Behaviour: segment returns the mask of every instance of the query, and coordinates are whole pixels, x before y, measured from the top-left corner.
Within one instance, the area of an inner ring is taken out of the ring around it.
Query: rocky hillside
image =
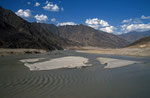
[[[102,31],[96,30],[92,28],[81,24],[82,25],[68,26],[60,26],[58,27],[59,31],[60,38],[61,37],[66,38],[73,41],[80,43],[81,43],[85,46],[93,46],[107,48],[118,48],[123,47],[129,44],[126,40],[122,39],[115,35],[108,33]]]
[[[125,34],[119,35],[119,37],[128,41],[131,43],[136,41],[140,39],[145,37],[150,36],[150,29],[149,31],[145,31],[141,32],[133,31]]]
[[[57,31],[57,26],[55,29],[55,26],[54,25],[40,24],[34,23],[30,23],[26,21],[20,17],[19,17],[14,13],[12,11],[4,9],[1,6],[0,9],[0,48],[31,48],[51,50],[58,49],[62,49],[63,46],[72,45],[77,45],[72,42],[67,40],[68,39],[61,38],[58,36]],[[55,32],[55,34],[53,33],[51,32]],[[56,29],[56,31],[54,30]]]
[[[0,9],[0,48],[27,48],[44,49],[49,50],[62,49],[69,46],[90,46],[106,48],[119,48],[128,45],[128,42],[120,38],[115,35],[97,30],[94,29],[90,27],[84,25],[66,26],[62,26],[58,27],[52,24],[38,23],[30,23],[18,16],[13,12],[9,10],[3,9],[1,6]]]
[[[141,39],[136,41],[130,45],[129,46],[129,47],[140,48],[150,48],[150,36],[148,37],[141,38]]]

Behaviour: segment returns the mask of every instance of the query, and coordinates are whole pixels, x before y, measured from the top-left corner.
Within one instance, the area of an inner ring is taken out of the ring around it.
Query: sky
[[[11,10],[17,14],[19,16],[30,22],[46,23],[50,24],[54,24],[58,26],[69,25],[76,25],[83,24],[89,26],[98,30],[101,30],[109,33],[118,34],[126,33],[132,31],[145,31],[150,30],[150,8],[149,3],[150,5],[150,0],[0,0],[0,6],[7,9]]]

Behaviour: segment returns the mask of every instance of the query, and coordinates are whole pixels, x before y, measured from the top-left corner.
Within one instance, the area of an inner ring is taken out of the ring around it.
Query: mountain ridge
[[[109,47],[112,48],[119,48],[124,47],[129,44],[128,43],[128,42],[124,40],[119,38],[118,36],[108,33],[98,30],[95,29],[84,25],[82,24],[78,25],[71,26],[71,25],[64,26],[60,26],[58,27],[59,31],[60,37],[66,38],[73,41],[81,42],[84,44],[82,45],[89,46],[95,46],[105,48]]]
[[[125,46],[129,43],[128,42],[120,38],[115,35],[111,34],[101,31],[96,30],[92,28],[81,24],[82,25],[68,26],[58,26],[58,27],[53,24],[39,23],[34,23],[36,22],[31,23],[23,19],[10,10],[4,9],[1,6],[0,9],[0,35],[1,33],[0,40],[0,48],[31,48],[44,49],[49,50],[62,49],[66,47],[75,46],[90,46],[106,48],[120,48]]]
[[[77,44],[72,42],[65,39],[61,38],[55,34],[50,31],[45,31],[47,30],[43,27],[38,25],[38,23],[30,23],[18,16],[16,14],[9,10],[3,9],[1,6],[0,8],[0,21],[1,25],[0,28],[1,32],[0,41],[1,48],[37,48],[49,50],[62,49],[63,49],[62,46],[68,46],[66,45]],[[8,30],[11,28],[12,31]]]

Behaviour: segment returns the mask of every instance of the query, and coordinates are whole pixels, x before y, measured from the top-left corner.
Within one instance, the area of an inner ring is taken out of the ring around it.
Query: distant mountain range
[[[66,47],[73,46],[92,46],[110,48],[118,48],[123,47],[129,44],[126,40],[122,39],[115,35],[100,31],[84,25],[66,26],[62,26],[58,27],[52,24],[38,23],[30,23],[18,16],[13,12],[9,10],[3,9],[1,6],[0,8],[0,48],[31,48],[42,49],[51,50],[58,49],[62,49]]]
[[[144,37],[146,37],[150,36],[150,29],[149,31],[145,31],[141,32],[133,31],[125,34],[119,35],[119,37],[126,40],[131,43],[132,43]]]

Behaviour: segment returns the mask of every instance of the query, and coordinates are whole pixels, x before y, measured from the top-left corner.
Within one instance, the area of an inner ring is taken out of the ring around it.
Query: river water
[[[74,51],[70,51],[66,50],[68,51],[63,51],[59,52],[59,51],[52,53],[41,54],[23,55],[19,55],[0,57],[0,98],[149,98],[150,96],[150,58],[133,57],[123,56],[104,55],[94,54],[90,54],[78,53]],[[93,65],[92,67],[87,67],[79,69],[60,69],[44,71],[31,71],[18,60],[29,58],[39,58],[39,57],[51,59],[52,58],[63,57],[65,56],[78,56],[85,57],[89,59],[89,63]],[[98,57],[107,57],[123,59],[128,60],[133,60],[143,62],[139,64],[135,64],[123,67],[110,69],[104,69],[104,65],[102,65],[95,59]]]

